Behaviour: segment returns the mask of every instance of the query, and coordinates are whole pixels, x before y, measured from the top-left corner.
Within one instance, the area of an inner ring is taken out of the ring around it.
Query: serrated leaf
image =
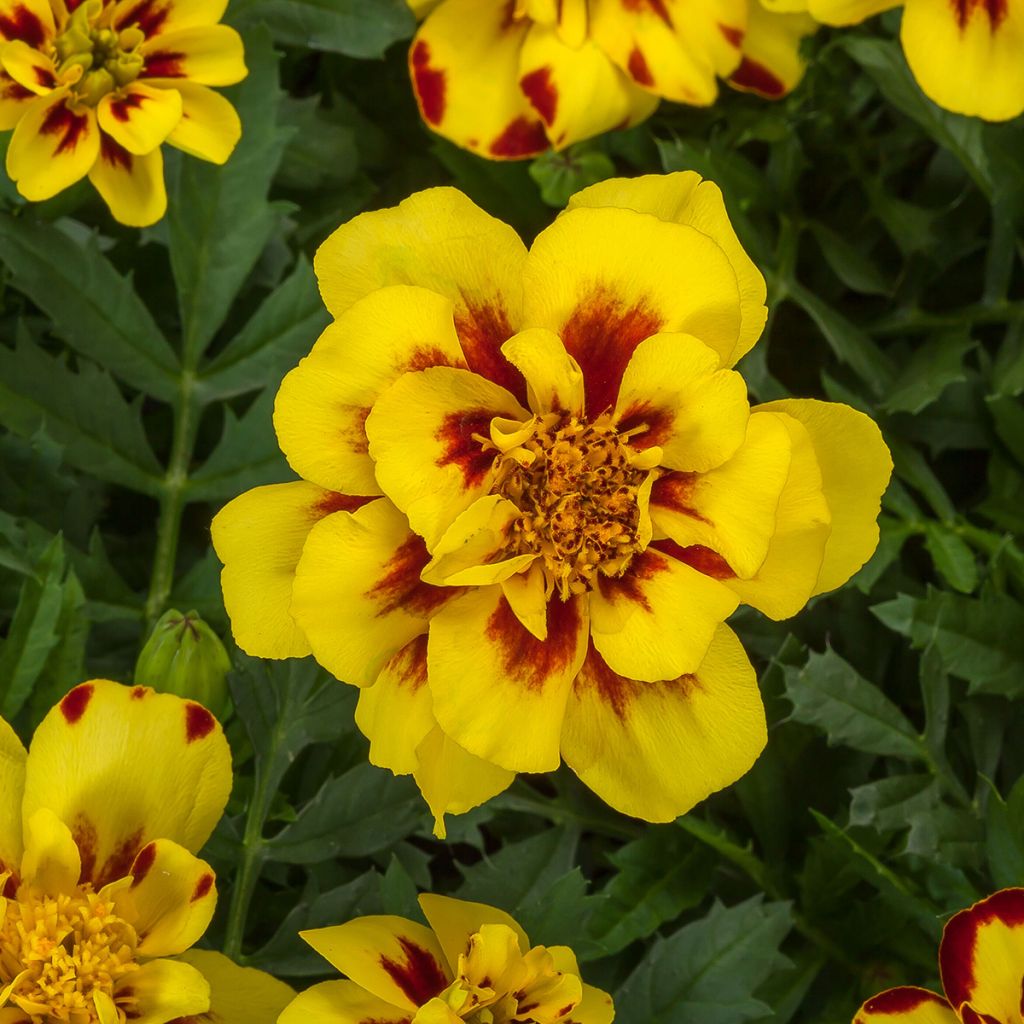
[[[859,675],[856,670],[829,648],[824,654],[812,653],[806,666],[801,669],[789,668],[785,670],[786,695],[793,705],[792,719],[806,724],[817,726],[826,732],[830,745],[844,745],[870,753],[914,760],[924,757],[923,743],[912,725],[896,705],[875,686]]]
[[[1024,776],[1014,784],[1005,802],[993,786],[987,808],[986,823],[986,851],[988,864],[994,885],[999,888],[1019,885],[1024,877]]]
[[[179,360],[134,289],[130,278],[123,277],[103,254],[92,235],[81,245],[55,226],[0,214],[0,258],[11,272],[15,286],[29,296],[51,319],[55,330],[72,348],[112,371],[126,383],[152,396],[169,401],[177,391]]]
[[[881,832],[899,831],[910,826],[915,816],[930,813],[937,805],[940,795],[939,785],[931,774],[913,773],[884,778],[852,789],[849,816],[850,825],[857,827],[869,826]]]
[[[976,559],[973,551],[954,530],[942,523],[928,521],[924,528],[925,545],[937,569],[949,585],[962,593],[971,593],[977,588],[979,581]]]
[[[697,1019],[704,1024],[734,1024],[764,1016],[769,1008],[754,995],[769,976],[787,965],[778,948],[792,926],[790,907],[784,903],[763,903],[761,897],[755,897],[729,909],[717,902],[706,917],[685,926],[667,939],[657,939],[644,959],[615,994],[616,1020],[623,1024],[689,1024]]]

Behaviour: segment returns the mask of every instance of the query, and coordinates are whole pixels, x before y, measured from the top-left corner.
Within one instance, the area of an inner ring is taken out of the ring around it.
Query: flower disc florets
[[[145,59],[138,51],[145,38],[144,32],[134,26],[118,30],[110,26],[114,7],[104,7],[100,0],[91,0],[73,12],[66,28],[54,41],[55,61],[59,77],[71,80],[76,73],[81,75],[70,88],[75,99],[90,106],[95,106],[103,96],[134,81],[143,70]]]

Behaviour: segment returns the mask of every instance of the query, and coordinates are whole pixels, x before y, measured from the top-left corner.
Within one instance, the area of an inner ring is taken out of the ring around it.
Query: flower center
[[[88,0],[72,13],[64,30],[54,41],[56,65],[62,78],[70,72],[81,75],[72,87],[77,100],[90,106],[96,105],[103,96],[134,81],[144,68],[144,57],[137,51],[145,37],[141,29],[131,27],[118,31],[108,25],[113,8],[105,8],[99,0]]]
[[[112,902],[83,885],[75,895],[48,896],[24,891],[0,909],[0,993],[12,988],[7,999],[28,1015],[33,1024],[64,1022],[71,1024],[99,1024],[95,996],[107,996],[122,1023],[135,1002],[124,992],[118,1005],[114,1003],[114,986],[125,975],[139,968],[135,961],[136,933],[130,925],[113,913]]]
[[[495,491],[513,502],[523,514],[512,526],[515,553],[539,553],[551,588],[557,588],[563,599],[592,589],[598,571],[608,576],[622,575],[634,555],[645,548],[650,538],[644,536],[646,483],[653,463],[645,452],[637,452],[626,444],[629,434],[619,434],[607,413],[592,422],[555,412],[535,419],[504,437],[492,430],[492,440],[500,450]]]

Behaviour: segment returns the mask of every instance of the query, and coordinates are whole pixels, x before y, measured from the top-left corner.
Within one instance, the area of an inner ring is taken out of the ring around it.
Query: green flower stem
[[[245,958],[242,949],[251,902],[264,860],[264,844],[263,833],[270,800],[266,776],[261,772],[256,781],[256,788],[249,803],[238,871],[232,889],[223,948],[223,953],[238,963],[244,964]]]

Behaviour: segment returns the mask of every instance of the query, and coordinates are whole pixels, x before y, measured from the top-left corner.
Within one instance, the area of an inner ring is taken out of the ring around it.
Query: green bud
[[[226,680],[231,663],[221,641],[194,610],[184,615],[176,610],[169,610],[158,621],[140,654],[135,668],[135,682],[161,692],[173,693],[202,704],[223,720],[231,709]]]

